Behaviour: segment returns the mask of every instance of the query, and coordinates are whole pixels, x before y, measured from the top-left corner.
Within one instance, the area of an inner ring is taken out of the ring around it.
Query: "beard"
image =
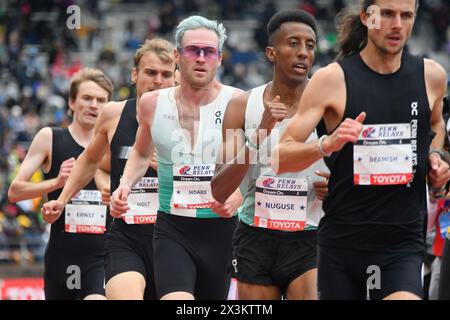
[[[407,39],[396,48],[390,48],[387,46],[383,44],[383,41],[377,41],[376,39],[372,38],[370,38],[370,39],[373,44],[377,49],[380,52],[384,55],[397,55],[402,52],[406,44]]]
[[[200,89],[206,86],[214,80],[215,76],[215,75],[213,72],[205,77],[200,79],[192,75],[190,75],[186,77],[187,81],[192,87]]]

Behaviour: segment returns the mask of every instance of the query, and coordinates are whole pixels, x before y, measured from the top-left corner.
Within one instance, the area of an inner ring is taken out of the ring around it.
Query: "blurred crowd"
[[[278,10],[298,8],[308,11],[319,20],[319,41],[314,70],[331,62],[334,58],[336,41],[335,14],[349,4],[356,4],[357,0],[248,0],[121,0],[80,1],[66,0],[5,0],[0,2],[0,261],[32,261],[41,260],[46,239],[46,226],[38,215],[41,198],[12,204],[6,200],[6,191],[34,135],[41,127],[49,125],[62,126],[68,121],[67,108],[68,83],[71,76],[84,66],[99,67],[114,81],[115,93],[114,99],[126,99],[134,94],[129,78],[132,56],[144,39],[157,36],[173,40],[173,29],[181,19],[192,14],[199,14],[222,21],[228,29],[228,40],[225,47],[222,68],[219,73],[220,81],[246,90],[259,85],[271,78],[271,68],[263,54],[266,45],[265,26],[270,17]],[[424,28],[431,30],[426,39],[432,41],[432,45],[423,47],[421,54],[428,56],[440,55],[450,57],[450,0],[422,0],[413,36],[420,37]],[[107,25],[108,17],[129,6],[135,8],[151,8],[142,26],[131,17],[119,31]],[[67,8],[74,4],[80,6],[82,15],[81,28],[72,31],[65,26],[68,17]],[[42,179],[42,174],[38,171],[33,178],[36,182]],[[86,51],[92,58],[86,59]],[[449,72],[449,61],[445,66]],[[108,32],[114,35],[108,37]]]

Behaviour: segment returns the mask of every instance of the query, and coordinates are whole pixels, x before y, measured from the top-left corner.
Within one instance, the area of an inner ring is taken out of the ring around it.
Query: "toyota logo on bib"
[[[190,166],[186,166],[182,167],[179,171],[180,175],[185,175],[189,174],[190,168]]]
[[[365,138],[373,138],[376,130],[374,127],[370,127],[366,129],[362,132],[362,136]]]
[[[266,187],[272,188],[272,184],[274,183],[275,179],[271,178],[268,178],[263,181],[263,186]]]

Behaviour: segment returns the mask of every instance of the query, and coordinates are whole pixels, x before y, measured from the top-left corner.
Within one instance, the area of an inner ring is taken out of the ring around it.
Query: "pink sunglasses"
[[[181,54],[187,58],[191,60],[194,60],[198,58],[196,57],[204,57],[206,61],[207,60],[211,61],[216,59],[220,56],[220,52],[217,48],[210,46],[204,46],[202,47],[194,45],[188,45],[186,46],[178,49]]]

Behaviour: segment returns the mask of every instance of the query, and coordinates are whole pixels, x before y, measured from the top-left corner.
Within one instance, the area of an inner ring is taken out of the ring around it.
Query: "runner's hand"
[[[319,181],[314,181],[313,185],[317,199],[323,201],[327,195],[328,193],[328,180],[330,176],[330,173],[318,171],[315,171],[315,175],[325,178],[325,180]]]
[[[44,220],[49,223],[51,224],[58,220],[61,214],[64,209],[64,207],[63,203],[56,200],[51,200],[43,205],[41,209],[41,214]]]
[[[283,103],[280,102],[280,95],[276,95],[272,101],[267,102],[264,106],[264,111],[260,122],[257,129],[250,139],[255,144],[259,145],[270,135],[271,131],[275,126],[277,122],[281,122],[286,118],[287,114],[287,106]]]
[[[443,160],[441,158],[437,153],[431,153],[429,156],[429,172],[428,177],[430,185],[434,188],[438,189],[445,185],[449,181],[450,177],[449,165]]]
[[[59,188],[63,188],[67,180],[76,161],[74,157],[72,157],[62,162],[59,173],[56,179],[57,179],[57,184]]]
[[[226,203],[222,204],[215,200],[212,200],[209,202],[212,210],[219,215],[224,218],[229,218],[233,217],[239,207],[242,203],[243,198],[240,192],[235,192],[224,202]]]
[[[277,122],[281,122],[286,118],[287,114],[287,106],[283,103],[280,102],[280,96],[276,95],[273,100],[266,103],[261,121],[258,127],[259,130],[264,130],[264,129],[269,131],[267,135],[269,134],[270,130],[273,129]]]
[[[120,218],[122,214],[125,214],[130,208],[127,201],[128,197],[128,196],[131,191],[130,187],[129,187],[125,185],[120,185],[112,194],[110,200],[110,214],[115,218]]]
[[[327,154],[341,150],[345,144],[349,142],[354,143],[358,140],[359,135],[363,128],[363,122],[366,116],[366,112],[362,112],[355,118],[357,119],[346,118],[330,136],[323,140],[322,147],[323,151]]]

